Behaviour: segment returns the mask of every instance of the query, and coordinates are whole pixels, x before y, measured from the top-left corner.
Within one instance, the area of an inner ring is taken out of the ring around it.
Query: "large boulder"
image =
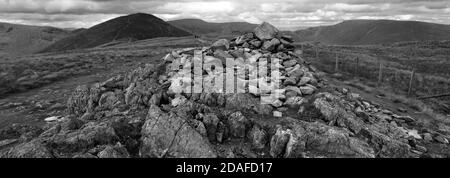
[[[163,112],[159,107],[152,105],[149,110],[147,119],[145,123],[142,127],[142,144],[140,150],[140,157],[155,157],[160,158],[164,157],[187,158],[211,158],[216,157],[216,153],[211,147],[208,141],[202,136],[186,122],[186,118],[182,118],[171,112],[167,113]]]
[[[257,38],[261,40],[270,40],[276,37],[276,36],[279,32],[279,30],[277,28],[270,24],[266,22],[263,23],[254,29],[254,33]]]
[[[286,148],[286,146],[292,134],[292,131],[289,129],[281,127],[283,126],[278,125],[275,133],[272,137],[270,143],[270,155],[275,158],[282,157],[285,152]]]

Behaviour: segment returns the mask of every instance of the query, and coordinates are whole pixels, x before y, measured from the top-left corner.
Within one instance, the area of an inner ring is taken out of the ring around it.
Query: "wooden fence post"
[[[382,83],[382,79],[383,75],[382,77],[382,71],[383,65],[381,61],[380,60],[379,69],[378,80],[378,84],[381,84]]]
[[[316,51],[315,49],[316,54],[316,58],[320,57],[319,56],[318,51],[318,47],[317,46],[315,47]]]
[[[359,62],[359,58],[357,57],[354,59],[356,60],[354,70],[354,74],[355,76],[358,75]]]
[[[336,51],[335,62],[335,73],[338,73],[339,71],[339,59],[338,54]]]
[[[412,73],[411,73],[409,85],[408,92],[408,96],[411,96],[413,84],[413,79],[415,74],[415,70],[413,69]]]

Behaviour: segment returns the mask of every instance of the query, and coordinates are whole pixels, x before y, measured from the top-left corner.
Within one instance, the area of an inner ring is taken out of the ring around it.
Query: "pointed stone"
[[[261,40],[270,40],[274,38],[279,32],[279,30],[277,28],[270,24],[266,22],[263,23],[254,29],[254,33],[257,38]]]

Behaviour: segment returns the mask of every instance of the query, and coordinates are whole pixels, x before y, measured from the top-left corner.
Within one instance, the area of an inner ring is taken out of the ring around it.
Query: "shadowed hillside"
[[[316,41],[329,44],[346,45],[360,45],[377,44],[398,42],[407,41],[416,41],[441,40],[450,39],[450,26],[448,25],[436,24],[423,22],[411,21],[374,20],[351,20],[349,21],[345,21],[336,25],[330,26],[315,27],[297,31],[296,30],[295,35],[299,41]]]
[[[198,35],[211,34],[221,35],[240,34],[244,32],[249,32],[253,30],[257,25],[248,23],[246,22],[240,22],[218,23],[212,23],[208,22],[198,19],[183,19],[179,20],[176,20],[167,22],[173,25],[186,30],[190,32]]]
[[[90,48],[112,42],[121,41],[131,41],[147,39],[158,37],[178,37],[191,35],[190,33],[175,27],[152,15],[148,14],[139,13],[113,19],[97,25],[91,28],[79,32],[69,37],[63,39],[55,43],[41,52],[50,52],[68,50],[77,49]]]

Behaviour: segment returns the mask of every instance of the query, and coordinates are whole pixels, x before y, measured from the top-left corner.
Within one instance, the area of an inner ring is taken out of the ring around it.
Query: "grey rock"
[[[434,141],[435,140],[439,143],[445,144],[449,144],[449,143],[448,139],[441,135],[437,135],[434,137]]]
[[[285,93],[286,97],[287,98],[289,98],[287,99],[295,97],[299,95],[297,92],[293,91],[286,91],[286,95]]]
[[[81,151],[90,149],[98,145],[104,145],[117,143],[119,139],[115,132],[113,128],[106,123],[99,123],[92,122],[85,124],[80,130],[60,132],[52,137],[48,142],[57,150],[61,152],[68,153]]]
[[[297,95],[302,95],[302,93],[300,89],[300,88],[293,86],[289,86],[285,87],[285,90],[288,91],[292,91],[297,93]]]
[[[314,152],[313,157],[350,157],[371,158],[375,158],[375,152],[370,146],[370,145],[361,140],[350,136],[350,133],[344,130],[333,127],[317,122],[312,123],[301,121],[291,123],[292,130],[291,137],[297,137],[288,148],[289,150],[289,157],[301,157],[303,153]]]
[[[236,138],[244,138],[245,136],[246,130],[246,126],[248,122],[248,121],[245,117],[241,112],[236,112],[232,114],[231,114],[228,119],[228,123],[230,130],[231,137],[232,136]]]
[[[248,43],[253,46],[255,48],[260,48],[262,44],[262,42],[258,40],[253,40]]]
[[[407,111],[407,109],[401,107],[397,109],[399,111],[403,113],[406,113]]]
[[[286,68],[294,67],[297,63],[298,62],[294,59],[293,59],[291,60],[290,60],[283,62],[283,66]]]
[[[286,79],[283,83],[283,85],[288,86],[295,86],[297,82],[296,78],[292,77],[288,77],[290,78],[286,78]]]
[[[260,127],[259,125],[255,124],[249,132],[248,135],[249,140],[251,141],[252,145],[253,148],[259,150],[264,149],[268,141],[268,136],[265,130]]]
[[[274,51],[280,43],[281,42],[277,39],[275,38],[269,41],[265,41],[263,44],[261,49],[263,50],[270,51]]]
[[[426,153],[428,151],[426,147],[418,145],[416,145],[415,148],[419,151],[423,153]]]
[[[290,97],[292,98],[288,98],[284,104],[288,106],[298,106],[304,104],[304,98],[300,97]]]
[[[226,107],[227,109],[246,110],[254,111],[259,114],[268,115],[272,114],[272,112],[273,108],[269,105],[262,105],[261,103],[261,99],[253,97],[251,94],[245,93],[238,93],[236,94],[232,94],[226,95]]]
[[[203,122],[196,120],[189,120],[190,124],[198,133],[204,137],[207,137],[208,136],[206,127],[205,126],[203,123]],[[214,134],[215,136],[215,133]]]
[[[224,124],[221,122],[219,122],[217,126],[216,138],[219,143],[221,143],[228,137],[229,131],[228,127]]]
[[[97,84],[89,88],[87,85],[78,86],[69,98],[67,103],[67,107],[69,114],[81,115],[85,113],[87,111],[93,111],[96,106],[101,95],[100,86]]]
[[[216,141],[216,138],[217,128],[220,121],[218,117],[214,114],[208,114],[202,115],[204,114],[199,114],[198,118],[201,119],[204,124],[204,125],[206,128],[207,136],[210,142],[211,141]]]
[[[313,80],[311,78],[307,77],[302,77],[299,82],[298,85],[299,86],[303,86],[311,82]]]
[[[254,33],[257,38],[261,40],[270,40],[276,37],[276,36],[279,32],[279,30],[277,28],[270,24],[266,22],[263,23],[254,29]]]
[[[116,96],[114,92],[109,92],[102,94],[99,101],[99,106],[105,109],[109,109],[112,110],[118,104],[120,104],[119,98]]]
[[[286,69],[287,73],[288,76],[291,77],[297,78],[297,79],[302,77],[305,73],[301,68],[300,65],[297,65],[295,66],[291,69],[290,70]]]
[[[276,129],[276,133],[272,136],[270,143],[270,154],[273,158],[277,158],[282,157],[285,152],[286,148],[288,142],[292,131],[289,129],[283,128],[283,127],[278,125]]]
[[[228,41],[229,40],[223,39],[221,39],[217,41],[212,44],[212,46],[211,46],[213,50],[215,50],[219,49],[225,51],[229,49],[230,45]]]
[[[409,116],[399,116],[395,118],[397,118],[397,119],[405,121],[407,123],[411,123],[417,121],[415,119]]]
[[[302,94],[305,95],[309,95],[313,94],[316,90],[316,88],[311,86],[303,86],[299,88]]]
[[[120,89],[124,87],[123,82],[124,77],[122,75],[118,75],[118,76],[113,77],[104,82],[100,84],[100,87],[104,87],[110,89],[120,88]]]
[[[424,133],[423,135],[423,139],[428,142],[432,142],[433,140],[433,138],[431,134],[429,133]]]
[[[97,157],[100,158],[129,158],[130,156],[126,148],[124,147],[119,143],[120,144],[118,144],[114,146],[107,145],[105,149],[98,153]]]
[[[279,111],[273,111],[273,117],[279,118],[283,117],[283,113]]]
[[[254,38],[254,34],[252,33],[249,33],[245,34],[241,36],[238,37],[235,42],[236,42],[237,45],[241,45],[245,43],[250,41],[250,40]]]
[[[234,57],[227,52],[223,50],[219,49],[214,52],[214,57],[217,57],[215,58],[221,59],[223,64],[226,64],[226,59],[230,59],[228,58],[234,59]]]

